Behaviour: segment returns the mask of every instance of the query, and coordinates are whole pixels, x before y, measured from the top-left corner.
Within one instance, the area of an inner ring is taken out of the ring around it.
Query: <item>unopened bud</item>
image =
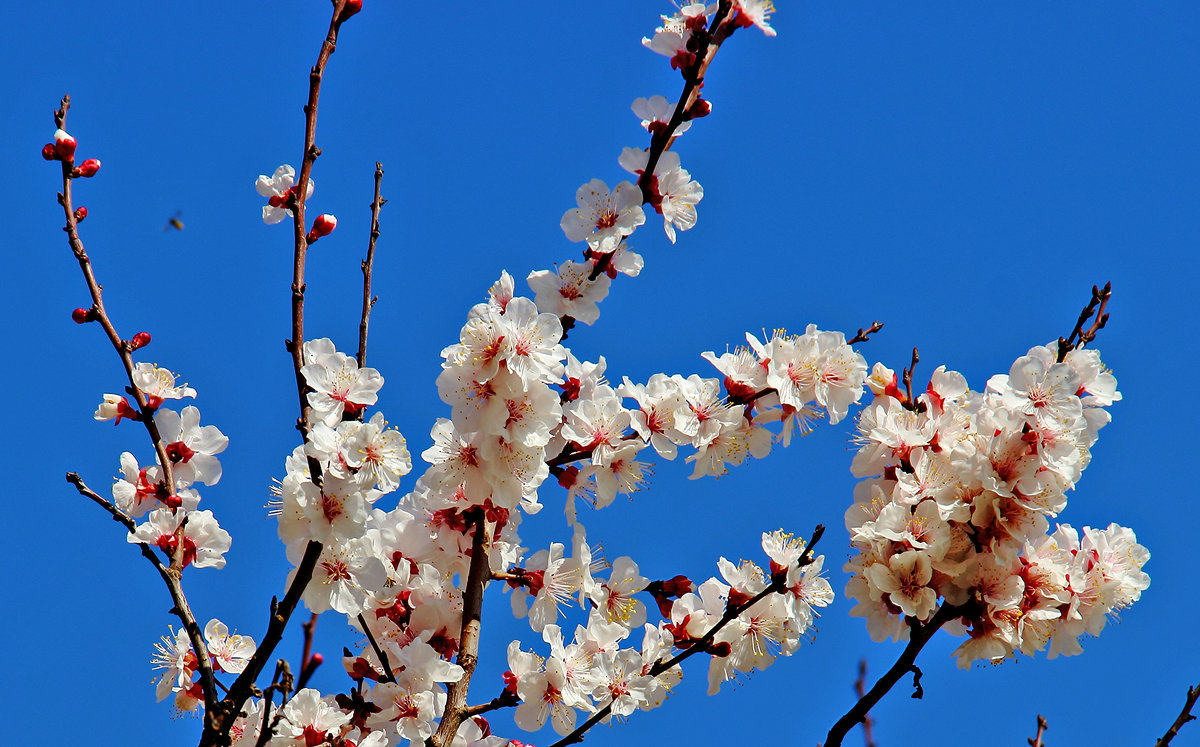
[[[43,146],[43,148],[41,152],[44,159],[49,161],[58,159],[54,143],[48,143]]]
[[[131,351],[139,349],[148,345],[151,341],[151,335],[147,332],[143,331],[134,335],[129,343]]]
[[[79,307],[72,311],[71,316],[74,321],[79,324],[83,324],[92,321],[94,318],[92,309]]]
[[[690,120],[700,118],[706,116],[712,112],[712,106],[710,102],[699,97],[687,110],[685,114],[685,119]]]
[[[92,177],[100,170],[101,164],[100,159],[87,159],[75,169],[75,175],[81,177]]]
[[[306,239],[309,244],[313,243],[320,238],[329,235],[336,227],[337,221],[336,217],[331,214],[322,214],[317,217]]]
[[[68,162],[73,161],[75,152],[77,145],[76,140],[62,129],[57,129],[54,134],[54,145],[55,153],[59,159]]]
[[[356,14],[362,9],[363,1],[361,0],[347,0],[343,6],[343,10],[339,18],[339,22],[343,22],[352,16]]]
[[[83,221],[87,217],[88,213],[86,206],[80,206],[75,210],[73,214],[74,218],[77,223]]]

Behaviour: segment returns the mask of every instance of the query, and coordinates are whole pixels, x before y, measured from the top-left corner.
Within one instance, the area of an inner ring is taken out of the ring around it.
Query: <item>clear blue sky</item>
[[[1113,280],[1112,320],[1097,343],[1125,393],[1062,520],[1077,526],[1129,525],[1152,553],[1150,590],[1078,658],[956,670],[943,634],[922,654],[924,701],[899,688],[874,713],[879,745],[1023,744],[1043,712],[1051,745],[1152,743],[1176,715],[1188,683],[1200,681],[1194,563],[1192,379],[1200,366],[1193,319],[1198,277],[1200,6],[1193,2],[863,2],[780,3],[776,39],[739,32],[718,56],[705,88],[715,110],[677,143],[683,164],[706,189],[698,226],[672,247],[655,224],[634,237],[648,265],[640,278],[617,280],[596,325],[570,335],[578,357],[607,356],[610,378],[643,380],[655,371],[713,374],[699,353],[737,344],[748,329],[888,325],[862,352],[899,369],[918,345],[924,375],[943,362],[979,386],[1027,350],[1068,331],[1092,284]],[[196,406],[231,438],[221,483],[203,495],[234,539],[225,571],[189,571],[188,590],[202,622],[213,616],[258,639],[288,568],[262,505],[296,438],[294,384],[286,352],[291,231],[262,225],[253,179],[300,158],[306,80],[329,16],[325,2],[103,4],[67,0],[12,5],[0,40],[0,65],[8,72],[0,138],[6,269],[0,307],[8,323],[10,427],[4,431],[8,571],[1,576],[2,710],[40,744],[189,744],[200,722],[174,721],[154,697],[149,655],[172,619],[162,585],[112,521],[62,481],[70,469],[104,492],[125,449],[149,459],[143,433],[91,421],[100,394],[121,389],[120,365],[96,328],[74,326],[68,315],[87,295],[60,228],[57,168],[39,158],[60,95],[73,95],[69,129],[104,170],[76,194],[91,213],[81,229],[120,331],[155,335],[144,357],[181,373],[199,392]],[[466,312],[505,267],[517,278],[577,255],[557,226],[580,183],[623,179],[616,156],[647,141],[628,107],[635,96],[678,95],[678,75],[639,43],[670,5],[621,0],[601,6],[540,2],[476,7],[372,1],[344,30],[322,93],[313,210],[338,214],[339,229],[310,253],[308,334],[354,346],[374,161],[387,169],[369,361],[387,377],[380,406],[419,454],[435,417],[447,414],[434,389],[439,349],[456,339]],[[586,522],[609,556],[634,555],[646,576],[714,575],[716,556],[758,558],[758,533],[781,526],[806,534],[818,521],[831,527],[822,546],[839,600],[822,617],[815,644],[714,699],[704,696],[704,665],[694,667],[665,708],[590,734],[587,744],[764,743],[815,745],[847,706],[859,657],[882,673],[901,647],[872,644],[841,594],[847,542],[841,520],[852,489],[848,422],[715,480],[688,482],[684,465],[660,464],[650,489]],[[548,510],[523,533],[531,547],[568,535],[556,485],[542,490]],[[496,590],[485,612],[485,646],[495,652],[529,628],[505,622],[509,601]],[[321,619],[317,647],[333,660],[316,684],[333,690],[346,626],[331,613]],[[498,692],[501,658],[484,658],[472,701]],[[1189,725],[1175,745],[1200,745],[1200,725]],[[527,738],[500,715],[492,723],[505,736]],[[187,229],[161,230],[178,209]],[[279,653],[296,659],[299,641],[289,638]]]

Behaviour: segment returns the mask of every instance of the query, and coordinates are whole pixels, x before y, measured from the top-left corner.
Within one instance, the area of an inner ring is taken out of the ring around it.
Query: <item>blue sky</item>
[[[852,331],[880,318],[887,328],[861,351],[898,369],[919,346],[921,376],[944,362],[979,387],[1029,348],[1068,332],[1093,283],[1113,282],[1112,319],[1097,341],[1124,394],[1062,519],[1076,526],[1123,523],[1151,550],[1151,589],[1079,657],[956,670],[944,634],[922,654],[924,701],[899,688],[874,712],[879,745],[1024,744],[1040,711],[1049,719],[1051,744],[1145,744],[1165,731],[1200,672],[1200,653],[1189,630],[1200,609],[1193,587],[1192,436],[1189,384],[1200,364],[1192,326],[1198,267],[1200,6],[1187,2],[902,2],[780,3],[776,39],[742,31],[718,54],[704,89],[715,109],[676,144],[684,165],[705,188],[698,226],[672,247],[654,224],[634,236],[648,266],[639,278],[617,280],[596,325],[570,334],[579,358],[607,357],[610,378],[644,380],[653,372],[713,374],[699,353],[738,344],[746,330],[818,326]],[[306,79],[328,19],[325,2],[114,6],[65,0],[11,7],[0,51],[8,82],[0,133],[7,267],[0,306],[10,328],[7,386],[16,417],[3,438],[10,526],[0,701],[46,744],[189,743],[200,725],[154,702],[149,655],[170,621],[166,591],[117,526],[61,479],[70,470],[105,492],[124,449],[149,458],[141,433],[91,421],[100,394],[121,388],[119,363],[96,328],[73,325],[70,313],[87,294],[60,229],[57,168],[39,158],[60,95],[73,95],[69,129],[104,169],[76,192],[90,214],[81,229],[119,330],[155,335],[143,358],[177,371],[200,392],[195,405],[231,438],[221,483],[204,500],[234,537],[226,570],[190,572],[188,593],[203,622],[213,615],[257,639],[288,568],[262,505],[296,439],[294,384],[286,351],[291,231],[261,224],[254,177],[300,159]],[[621,0],[602,7],[546,2],[472,8],[372,1],[343,31],[321,98],[314,210],[338,214],[339,229],[310,253],[307,334],[354,346],[375,160],[387,169],[369,362],[387,377],[380,406],[419,454],[434,418],[448,414],[434,387],[440,349],[456,339],[467,310],[505,267],[517,278],[577,255],[557,226],[577,187],[593,177],[618,182],[620,148],[648,142],[628,108],[635,96],[678,95],[679,76],[639,43],[670,5]],[[585,521],[610,558],[631,554],[649,577],[714,575],[717,556],[755,558],[761,530],[831,527],[822,545],[838,600],[821,618],[816,643],[715,698],[704,696],[704,666],[694,667],[665,708],[590,733],[587,744],[764,741],[815,745],[849,705],[857,660],[882,673],[901,647],[873,644],[841,595],[847,541],[841,519],[853,489],[848,422],[715,480],[688,482],[684,465],[659,464],[650,489]],[[485,649],[498,653],[515,634],[536,642],[526,626],[506,622],[508,601],[496,588],[485,612]],[[532,548],[568,535],[556,486],[546,486],[547,511],[523,533]],[[349,637],[332,613],[322,618],[316,647],[333,660]],[[503,659],[490,655],[481,663],[476,701],[496,694]],[[330,665],[315,682],[332,690],[345,682]],[[1175,745],[1200,744],[1200,726],[1190,725]],[[296,658],[299,641],[289,637],[279,653]],[[498,715],[498,733],[526,737]],[[184,232],[161,230],[181,210]]]

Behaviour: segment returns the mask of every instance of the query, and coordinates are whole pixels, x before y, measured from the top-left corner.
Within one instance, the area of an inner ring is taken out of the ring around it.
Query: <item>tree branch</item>
[[[357,618],[361,626],[385,673],[386,679],[380,678],[379,682],[396,682],[396,678],[390,664],[389,658],[386,653],[380,647],[370,629],[364,616],[360,613]]]
[[[1111,296],[1111,282],[1107,282],[1103,288],[1093,285],[1091,299],[1081,312],[1073,329],[1067,338],[1060,337],[1058,341],[1058,361],[1062,362],[1070,350],[1082,347],[1093,340],[1100,329],[1104,327],[1108,319],[1108,315],[1105,310],[1107,303]],[[1082,327],[1095,315],[1095,322],[1085,331]]]
[[[118,334],[104,306],[101,286],[96,279],[92,265],[78,232],[78,221],[73,204],[72,184],[76,173],[73,160],[61,162],[63,187],[57,198],[64,211],[69,245],[79,265],[90,293],[92,304],[84,319],[99,323],[121,360],[129,383],[127,391],[135,400],[139,409],[139,419],[145,428],[158,458],[163,477],[163,484],[169,495],[176,493],[173,465],[153,416],[160,403],[151,401],[135,382],[132,352],[137,348]],[[206,644],[182,590],[181,579],[185,546],[183,539],[184,527],[182,523],[176,531],[176,547],[168,567],[164,566],[147,546],[142,542],[143,554],[147,554],[167,584],[174,603],[173,610],[181,619],[197,657],[205,705],[208,710],[217,702],[218,694]],[[134,522],[113,505],[87,488],[76,473],[68,473],[67,478],[81,494],[94,500],[107,510],[131,532],[136,531]],[[70,107],[70,96],[65,95],[53,117],[58,129],[65,129],[66,117]]]
[[[436,732],[425,744],[435,747],[445,747],[451,743],[468,709],[466,701],[471,679],[478,660],[478,650],[481,627],[481,613],[484,591],[489,580],[490,568],[488,553],[492,528],[481,509],[476,509],[476,515],[472,522],[474,529],[469,570],[464,584],[462,622],[457,663],[465,672],[459,681],[448,684],[446,705]]]
[[[1200,698],[1200,685],[1195,686],[1189,686],[1184,705],[1180,713],[1163,737],[1156,741],[1155,747],[1167,747],[1185,724],[1196,719],[1196,716],[1192,715],[1191,711]]]
[[[856,695],[860,700],[865,696],[865,681],[867,670],[867,659],[861,659],[858,666],[858,673],[854,685],[854,690]],[[864,747],[876,747],[872,732],[873,720],[868,714],[862,720]]]
[[[915,665],[916,658],[925,645],[944,624],[962,615],[962,608],[944,604],[926,624],[910,622],[910,641],[895,663],[855,705],[835,723],[828,733],[824,747],[839,747],[851,728],[865,720],[871,708],[879,702],[902,677],[910,672],[914,673],[914,698],[923,694],[919,683],[920,671]]]
[[[1046,719],[1040,714],[1037,715],[1037,731],[1035,737],[1027,739],[1028,743],[1031,747],[1044,747],[1042,740],[1044,733],[1047,729],[1048,725]]]
[[[651,678],[671,669],[697,653],[707,650],[718,633],[730,622],[768,596],[774,593],[783,593],[787,590],[786,583],[787,573],[778,573],[766,588],[741,605],[728,606],[719,621],[700,638],[680,653],[669,659],[661,659],[654,664],[647,673]],[[551,747],[566,747],[583,741],[586,732],[609,716],[612,709],[612,700],[570,733],[552,744]],[[810,540],[801,556],[797,561],[796,567],[802,568],[813,563],[812,549],[823,535],[825,529],[823,525],[817,525]]]
[[[139,541],[138,546],[142,554],[154,567],[166,585],[173,603],[171,611],[181,621],[195,652],[207,709],[211,691],[213,705],[217,702],[216,680],[202,630],[198,624],[184,593],[179,569],[165,564],[148,544]],[[79,493],[101,506],[131,533],[136,530],[136,523],[116,506],[90,489],[76,472],[66,473],[66,480],[76,487]]]
[[[380,234],[379,219],[381,208],[388,201],[381,198],[381,184],[384,171],[380,162],[376,162],[374,194],[374,198],[371,204],[371,226],[367,254],[361,265],[363,277],[363,297],[361,317],[359,328],[359,343],[357,361],[359,368],[365,367],[369,320],[370,314],[378,298],[371,295],[372,273],[376,241]]]

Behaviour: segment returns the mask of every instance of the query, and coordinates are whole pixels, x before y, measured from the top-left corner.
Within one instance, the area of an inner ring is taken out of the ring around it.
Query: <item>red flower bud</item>
[[[63,130],[57,129],[54,135],[54,149],[58,159],[68,162],[73,161],[77,144],[75,139]]]
[[[322,237],[329,235],[336,227],[337,221],[336,217],[331,214],[322,214],[317,217],[306,239],[309,244],[313,243]]]
[[[43,146],[43,148],[41,152],[44,159],[49,161],[58,159],[57,158],[55,147],[53,143],[48,143]]]
[[[86,323],[93,320],[92,310],[80,307],[72,311],[71,316],[76,323],[81,324]]]
[[[151,335],[147,332],[143,331],[134,335],[129,343],[131,351],[139,349],[148,345],[151,341]]]
[[[688,120],[700,118],[706,116],[712,112],[712,104],[706,100],[698,98],[686,111],[685,118]]]
[[[92,177],[100,170],[101,164],[100,159],[87,159],[75,169],[76,175],[82,177]]]
[[[344,22],[361,10],[363,4],[362,0],[347,0],[343,7],[343,10],[339,18],[339,22]]]
[[[75,219],[77,223],[83,221],[87,217],[88,213],[87,208],[82,205],[75,210],[73,214]]]

